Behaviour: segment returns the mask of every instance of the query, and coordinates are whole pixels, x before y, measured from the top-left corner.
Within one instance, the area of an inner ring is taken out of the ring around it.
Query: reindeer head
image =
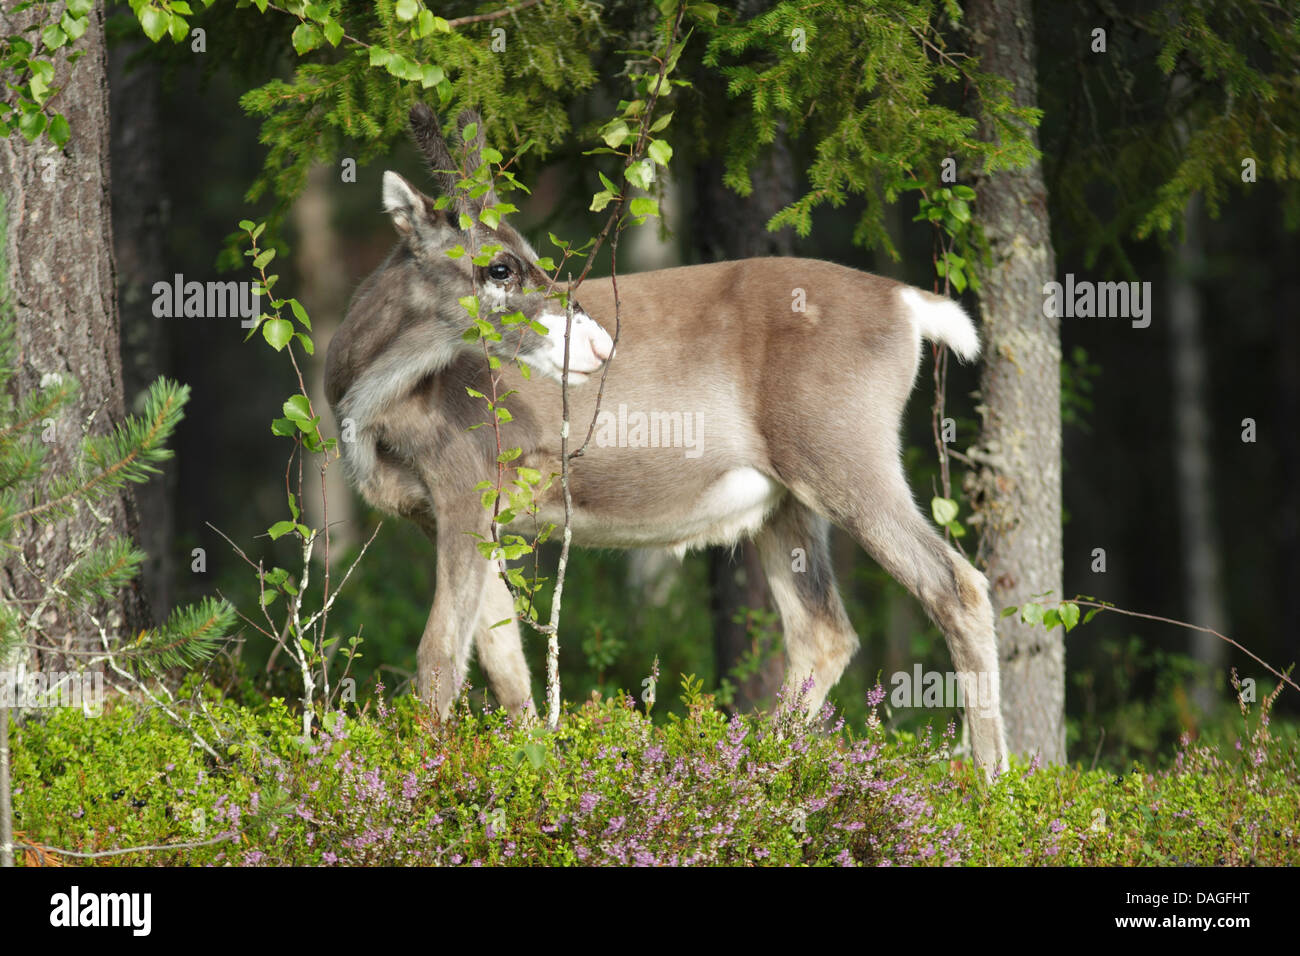
[[[468,177],[482,166],[483,130],[477,115],[469,110],[460,116],[464,165],[457,163],[442,136],[434,113],[422,104],[417,104],[410,113],[412,132],[444,194],[453,200],[442,209],[398,174],[387,170],[383,177],[383,203],[407,251],[417,264],[417,281],[442,320],[466,329],[472,322],[458,300],[477,293],[480,317],[502,332],[501,342],[489,342],[489,349],[506,361],[515,355],[548,376],[560,381],[564,365],[566,314],[562,293],[537,266],[537,255],[525,239],[502,218],[494,227],[480,221],[480,214],[498,203],[493,189],[485,183],[465,192],[462,167]],[[600,369],[613,347],[610,335],[575,302],[569,350],[570,383],[580,383]],[[502,318],[520,312],[528,322],[503,324]],[[473,264],[474,256],[491,250],[490,260],[480,265]],[[534,322],[547,330],[543,336],[528,324]],[[447,255],[459,245],[466,251],[454,257]],[[465,140],[464,133],[472,123],[471,137]]]

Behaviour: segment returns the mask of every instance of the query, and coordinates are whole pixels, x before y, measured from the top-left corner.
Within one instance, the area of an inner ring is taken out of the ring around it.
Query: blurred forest
[[[1123,208],[1125,196],[1070,182],[1084,154],[1106,163],[1106,131],[1132,121],[1133,99],[1108,88],[1087,56],[1087,23],[1072,3],[1039,3],[1037,28],[1044,165],[1059,275],[1152,282],[1153,320],[1144,330],[1115,319],[1064,319],[1065,593],[1093,595],[1125,608],[1214,626],[1282,669],[1300,656],[1300,612],[1291,590],[1300,582],[1300,432],[1299,238],[1284,222],[1281,190],[1266,180],[1232,191],[1212,215],[1200,202],[1190,205],[1184,238],[1133,240],[1118,226],[1102,242],[1080,226],[1077,206]],[[114,225],[127,402],[160,372],[193,386],[167,477],[144,492],[146,547],[155,561],[147,581],[155,615],[218,590],[241,608],[256,606],[255,581],[216,530],[290,567],[294,544],[269,541],[263,530],[282,514],[285,444],[267,428],[285,394],[285,366],[259,342],[245,343],[232,321],[154,318],[150,286],[179,272],[189,279],[233,278],[218,268],[218,254],[237,220],[266,213],[243,200],[264,159],[257,123],[240,108],[248,63],[262,56],[263,76],[293,66],[270,45],[229,62],[214,31],[204,56],[148,45],[129,15],[110,19]],[[779,655],[779,624],[748,579],[743,547],[734,556],[690,554],[681,566],[645,555],[577,552],[566,590],[561,659],[565,698],[636,690],[658,656],[665,683],[659,699],[673,706],[678,675],[696,674],[726,702],[760,703]],[[1066,637],[1068,742],[1071,760],[1119,764],[1134,757],[1154,762],[1184,728],[1208,727],[1234,706],[1226,670],[1273,681],[1243,654],[1178,627],[1105,614]],[[765,251],[823,258],[933,287],[932,236],[908,195],[886,213],[901,260],[865,251],[852,241],[861,205],[816,211],[809,237],[757,228],[805,186],[800,176],[811,160],[800,140],[783,142],[748,199],[724,189],[705,129],[681,130],[659,233],[653,223],[629,234],[619,262],[626,272]],[[343,317],[351,291],[388,253],[395,236],[380,206],[379,176],[390,167],[432,192],[415,150],[406,144],[387,158],[359,165],[353,183],[336,166],[318,166],[288,217],[282,284],[310,309],[317,335],[314,375],[319,377],[329,329]],[[330,617],[331,631],[364,637],[361,682],[405,690],[433,592],[433,549],[414,526],[365,510],[333,473],[335,538],[354,550],[381,520],[379,536]],[[866,690],[896,671],[948,669],[945,643],[914,601],[838,531],[835,546],[842,591],[863,646],[831,697],[852,721],[864,714]],[[580,240],[595,229],[575,143],[522,170],[534,191],[514,221],[544,256],[546,232]],[[908,411],[906,464],[917,499],[927,502],[937,482],[928,359]],[[607,113],[620,91],[613,78],[623,64],[612,47],[596,62],[603,78],[570,110],[577,129]],[[974,440],[976,371],[951,365],[948,412],[959,419],[959,449]],[[956,713],[904,710],[892,714],[899,726],[941,725]],[[237,652],[259,683],[268,648],[251,639]],[[525,634],[535,685],[541,680],[544,641]],[[720,83],[684,94],[726,108]],[[730,624],[733,649],[723,653],[715,637]],[[205,549],[206,572],[191,571],[195,547]],[[1092,571],[1095,548],[1105,548],[1105,573]],[[1241,440],[1246,418],[1256,421],[1257,441]],[[1284,694],[1278,710],[1295,714],[1296,700]],[[732,597],[719,601],[720,577],[728,578]],[[473,671],[476,696],[486,682]]]

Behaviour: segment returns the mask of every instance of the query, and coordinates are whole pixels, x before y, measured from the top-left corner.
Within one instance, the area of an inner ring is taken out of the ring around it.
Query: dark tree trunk
[[[1171,255],[1170,324],[1176,487],[1182,548],[1183,592],[1189,622],[1227,632],[1219,542],[1213,506],[1212,483],[1210,386],[1203,334],[1202,301],[1197,281],[1203,269],[1204,249],[1200,232],[1200,200],[1193,198],[1185,212],[1185,235]],[[1198,707],[1208,715],[1216,700],[1218,690],[1225,685],[1226,644],[1213,635],[1195,631],[1190,639],[1193,657],[1207,668],[1209,680],[1198,683],[1193,691]]]
[[[124,416],[111,237],[109,163],[109,108],[102,6],[95,6],[87,33],[72,46],[82,57],[69,65],[67,46],[55,56],[55,86],[62,87],[56,105],[68,120],[73,135],[62,151],[43,137],[32,145],[16,133],[0,141],[0,187],[5,205],[5,284],[13,307],[19,353],[14,385],[21,395],[37,387],[45,376],[72,376],[80,385],[79,398],[55,425],[55,440],[48,446],[47,463],[60,474],[76,466],[85,425],[94,434],[108,433]],[[3,572],[17,599],[30,600],[44,593],[41,568],[65,568],[73,553],[72,543],[100,525],[95,515],[82,505],[72,519],[52,525],[29,527],[17,541],[32,577],[15,557],[6,556]],[[112,634],[141,627],[149,619],[142,590],[134,586],[101,611],[101,622]],[[134,536],[138,525],[130,490],[95,507],[114,532]],[[62,636],[66,648],[95,637],[87,620],[52,621],[46,634]],[[19,13],[0,12],[0,32],[16,34],[45,11],[38,7]],[[58,666],[47,657],[40,666]]]
[[[109,52],[110,153],[112,176],[112,231],[120,321],[123,392],[128,406],[142,398],[149,385],[169,367],[172,321],[154,316],[152,284],[169,277],[164,244],[168,210],[160,159],[159,69],[148,59],[127,67],[128,58],[149,41],[142,38],[137,44],[119,44]],[[177,555],[173,553],[176,469],[166,468],[163,475],[134,489],[139,508],[139,541],[147,557],[141,581],[154,615],[165,616],[172,607]]]
[[[1293,425],[1300,417],[1300,327],[1294,318],[1300,313],[1300,288],[1295,281],[1278,281],[1274,285],[1278,293],[1273,313],[1277,327],[1276,414],[1269,417],[1276,425],[1281,488],[1292,490],[1300,486],[1300,433]],[[1293,492],[1279,496],[1277,526],[1279,549],[1277,570],[1285,599],[1280,602],[1280,658],[1284,664],[1300,660],[1300,608],[1290,591],[1300,579],[1300,504]],[[1300,244],[1293,233],[1284,232],[1275,216],[1273,229],[1280,262],[1292,261]],[[1240,445],[1241,420],[1252,412],[1242,411],[1234,403],[1224,417],[1224,427],[1232,431],[1239,448],[1251,449],[1257,446]]]
[[[300,291],[297,297],[308,311],[311,319],[316,352],[308,374],[312,404],[322,417],[322,427],[327,433],[337,433],[337,425],[324,393],[324,359],[330,340],[342,321],[350,289],[339,240],[331,222],[332,204],[329,189],[332,168],[317,164],[310,171],[306,188],[294,205],[292,215],[296,233],[295,262],[300,278]],[[304,508],[312,527],[323,527],[328,517],[330,549],[336,562],[339,555],[359,542],[353,497],[341,470],[336,468],[327,473],[323,491],[319,472],[311,468],[304,477]],[[318,561],[324,561],[325,549],[319,546],[313,553]]]
[[[795,169],[784,137],[779,135],[753,176],[754,189],[750,197],[740,197],[724,185],[720,161],[701,162],[695,172],[695,210],[691,221],[696,253],[702,261],[717,261],[758,256],[791,255],[794,241],[789,228],[772,234],[765,226],[773,215],[796,198]],[[718,679],[726,677],[746,653],[754,651],[754,643],[743,610],[771,610],[772,603],[755,544],[747,539],[734,550],[711,548],[709,554],[715,657]],[[770,655],[757,673],[738,682],[733,706],[741,712],[773,702],[784,675],[783,655]]]
[[[973,498],[983,536],[994,609],[1022,604],[1032,596],[1049,591],[1059,598],[1063,587],[1061,503],[1060,320],[1044,316],[1042,286],[1053,279],[1056,268],[1041,163],[980,178],[977,211],[991,248],[992,265],[980,269],[984,345],[981,384],[984,412]],[[1040,753],[1043,759],[1057,764],[1065,760],[1064,683],[1064,644],[1062,630],[1025,625],[1016,616],[998,619],[1003,713],[1010,750],[1022,754]],[[1033,14],[1029,0],[973,0],[966,7],[974,51],[983,69],[1008,79],[1018,106],[1038,105]],[[994,138],[989,122],[981,116],[981,136]]]

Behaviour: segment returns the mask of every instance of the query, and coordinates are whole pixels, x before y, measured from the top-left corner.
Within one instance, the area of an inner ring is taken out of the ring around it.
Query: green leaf
[[[1010,606],[1003,609],[1000,614],[1000,617],[1005,618],[1013,615],[1020,609],[1016,606]]]
[[[649,156],[658,164],[662,166],[667,166],[673,154],[672,146],[663,140],[652,140],[649,144],[647,151]]]
[[[602,139],[611,148],[616,148],[628,139],[631,134],[627,123],[620,119],[607,124],[601,132]]]
[[[651,171],[653,167],[653,163],[637,162],[627,167],[624,171],[625,178],[634,185],[642,189],[649,190],[652,180]]]
[[[608,190],[603,190],[593,195],[589,210],[597,212],[602,211],[614,198],[614,194]]]
[[[300,56],[317,48],[321,44],[323,37],[320,30],[313,24],[307,23],[300,23],[294,30],[291,36],[291,41],[295,50]]]
[[[170,23],[170,15],[161,9],[151,5],[138,13],[139,20],[146,35],[152,42],[158,42],[168,31]]]
[[[630,213],[634,216],[639,217],[654,215],[658,215],[659,211],[657,199],[646,197],[638,197],[632,199],[629,204]]]
[[[289,320],[281,319],[270,319],[262,327],[263,336],[270,345],[278,351],[282,350],[291,340],[293,335],[293,325]]]
[[[950,270],[949,279],[954,288],[959,294],[965,291],[967,284],[967,280],[961,267],[954,267]]]
[[[1078,605],[1071,602],[1065,602],[1060,605],[1059,612],[1060,619],[1066,631],[1069,632],[1078,624],[1080,615],[1080,610]]]
[[[41,33],[41,39],[43,44],[50,50],[56,50],[63,46],[68,40],[68,36],[58,23],[47,26]]]
[[[959,507],[957,502],[951,499],[935,496],[931,503],[933,516],[938,525],[945,526],[957,518]]]
[[[408,22],[416,18],[419,11],[419,5],[413,0],[398,0],[394,7],[394,11],[398,19],[404,22]]]
[[[94,0],[68,0],[66,9],[68,13],[75,17],[80,18],[86,17],[93,8]]]
[[[297,299],[290,299],[288,303],[294,315],[300,323],[310,331],[311,327],[307,312]]]
[[[49,130],[48,134],[55,145],[61,147],[65,145],[70,137],[70,129],[67,119],[61,114],[56,114],[49,123]]]
[[[546,754],[545,749],[540,743],[530,743],[523,746],[522,751],[534,769],[540,769],[544,766],[546,759]]]
[[[253,268],[261,270],[273,260],[276,254],[276,250],[274,248],[265,250],[253,259]]]
[[[76,17],[66,9],[63,16],[59,23],[69,40],[79,40],[86,31],[86,27],[91,24],[87,17]]]
[[[310,403],[307,397],[300,393],[292,396],[283,403],[282,409],[286,417],[295,423],[310,422],[312,418]]]
[[[686,8],[686,13],[696,19],[705,20],[716,27],[720,10],[716,4],[710,3],[691,3]]]
[[[291,437],[296,433],[297,429],[293,422],[286,418],[274,419],[271,425],[271,430],[273,434],[284,437]]]
[[[34,73],[28,85],[31,92],[32,99],[39,105],[43,105],[50,98],[50,80],[42,73]],[[43,63],[47,61],[32,61],[34,66],[38,63]],[[42,113],[42,130],[44,118]]]
[[[323,33],[325,38],[333,47],[337,47],[339,43],[344,38],[344,31],[341,25],[335,20],[331,19],[323,25]]]
[[[1040,623],[1043,619],[1044,613],[1044,608],[1035,602],[1025,603],[1021,609],[1021,618],[1024,623],[1032,625]]]
[[[428,88],[437,85],[442,82],[445,76],[444,72],[441,67],[435,64],[424,64],[421,70],[421,76],[420,80],[422,88]]]
[[[284,535],[294,530],[297,525],[295,522],[282,520],[275,523],[268,529],[268,533],[272,540],[277,540]]]

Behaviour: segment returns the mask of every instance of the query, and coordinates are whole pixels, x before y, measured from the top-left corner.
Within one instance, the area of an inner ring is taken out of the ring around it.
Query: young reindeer
[[[583,455],[570,462],[573,541],[593,547],[691,549],[754,537],[783,623],[789,687],[812,680],[808,712],[816,713],[859,644],[836,587],[828,544],[830,522],[844,529],[917,598],[944,634],[963,689],[975,761],[990,775],[1008,765],[998,693],[998,653],[986,578],[949,546],[916,508],[900,463],[900,419],[919,366],[923,340],[943,342],[967,362],[979,353],[976,329],[957,304],[923,290],[826,262],[793,258],[759,258],[619,276],[621,328],[617,359],[609,366],[596,434]],[[531,688],[517,624],[491,626],[515,615],[510,592],[475,546],[491,527],[474,485],[496,479],[497,445],[491,428],[468,429],[486,418],[485,406],[465,389],[492,394],[481,346],[461,340],[469,321],[458,299],[477,290],[485,317],[504,332],[489,348],[500,357],[513,420],[502,425],[503,448],[522,447],[518,462],[548,475],[559,473],[565,314],[527,241],[503,221],[495,230],[477,222],[477,212],[496,201],[491,192],[445,211],[391,170],[383,176],[383,204],[401,239],[389,257],[359,288],[327,354],[326,391],[338,419],[352,421],[355,440],[343,444],[350,476],[372,506],[414,520],[437,544],[436,593],[418,653],[418,693],[444,718],[464,679],[472,646],[500,703],[513,712],[533,711]],[[594,415],[600,371],[614,349],[607,326],[615,319],[611,281],[588,279],[579,289],[568,349],[572,448],[580,446]],[[457,169],[432,112],[420,104],[411,111],[412,131],[445,195],[454,195]],[[559,481],[540,498],[540,521],[564,522]],[[458,243],[468,249],[501,246],[487,266],[444,254]],[[516,310],[548,329],[545,335],[498,321]],[[509,364],[514,355],[539,373],[526,380]],[[468,167],[479,164],[482,132],[469,145]],[[461,211],[473,215],[472,236],[458,225]]]

